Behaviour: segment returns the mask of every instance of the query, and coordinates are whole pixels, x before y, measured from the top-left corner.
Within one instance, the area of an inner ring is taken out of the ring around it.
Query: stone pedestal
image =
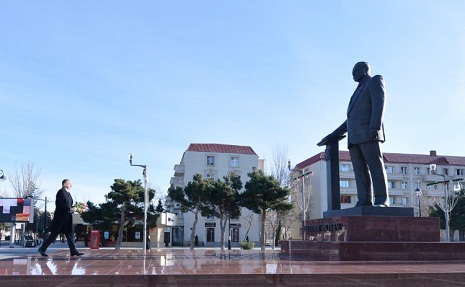
[[[440,231],[439,218],[425,217],[395,216],[337,216],[333,217],[306,221],[304,232],[305,240],[281,241],[281,251],[283,256],[291,256],[295,259],[335,261],[355,261],[359,260],[368,261],[405,260],[465,260],[465,243],[440,243]]]

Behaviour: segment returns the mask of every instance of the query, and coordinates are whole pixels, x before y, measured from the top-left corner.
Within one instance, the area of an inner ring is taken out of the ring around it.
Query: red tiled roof
[[[390,153],[383,153],[383,156],[385,163],[400,163],[423,164],[453,165],[460,166],[465,166],[465,157],[455,156],[431,155],[410,154]],[[325,160],[325,154],[326,153],[322,152],[305,160],[295,166],[298,168],[303,168],[308,166],[321,160]],[[348,151],[339,151],[339,161],[351,161],[350,155]]]
[[[424,164],[428,164],[432,161],[438,158],[438,156],[422,155],[414,154],[410,154],[388,153],[383,153],[383,157],[385,162],[394,163],[405,163]]]
[[[323,152],[318,154],[317,154],[312,157],[307,159],[302,162],[298,163],[295,167],[295,169],[302,169],[316,162],[320,161],[325,160],[325,153]]]
[[[243,154],[247,154],[256,155],[255,151],[249,146],[228,145],[224,144],[190,144],[190,145],[187,150],[187,151],[196,152],[207,152],[224,153]]]

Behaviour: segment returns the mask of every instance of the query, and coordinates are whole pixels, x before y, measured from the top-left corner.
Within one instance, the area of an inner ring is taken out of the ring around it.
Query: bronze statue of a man
[[[357,62],[352,70],[353,80],[359,83],[350,100],[347,112],[347,120],[324,139],[339,137],[347,133],[348,146],[355,175],[357,189],[358,199],[356,206],[368,206],[389,207],[389,200],[386,173],[380,145],[385,141],[383,118],[385,107],[385,84],[382,76],[378,75],[371,77],[369,64],[365,62]],[[371,191],[371,184],[373,184],[373,194]]]

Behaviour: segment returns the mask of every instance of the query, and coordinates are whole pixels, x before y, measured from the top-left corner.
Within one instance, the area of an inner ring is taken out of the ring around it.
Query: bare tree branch
[[[290,178],[289,176],[290,172],[287,166],[288,158],[288,150],[287,146],[282,146],[276,145],[273,154],[272,163],[270,167],[271,175],[275,177],[280,183],[282,187],[289,187],[290,183]]]
[[[40,197],[44,191],[40,189],[40,185],[38,182],[40,175],[40,169],[36,169],[34,162],[30,161],[25,162],[21,162],[19,168],[16,166],[13,172],[8,178],[12,187],[13,191],[13,196],[22,198],[30,196],[36,199]]]

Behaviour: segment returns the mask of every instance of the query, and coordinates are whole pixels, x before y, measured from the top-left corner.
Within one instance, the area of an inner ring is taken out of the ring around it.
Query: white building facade
[[[390,206],[399,207],[413,207],[415,216],[427,216],[428,207],[444,196],[444,184],[427,186],[428,184],[446,179],[451,181],[465,178],[465,157],[437,155],[436,151],[432,150],[428,155],[417,154],[383,153],[384,162],[387,175]],[[311,199],[306,218],[311,219],[322,218],[323,212],[327,211],[327,178],[325,154],[319,153],[297,164],[295,168],[306,172],[311,171],[312,175],[307,178],[305,183],[311,194]],[[357,191],[355,178],[349,152],[340,150],[339,155],[340,191],[341,209],[353,207],[357,201]],[[292,233],[295,238],[300,238],[300,226],[296,226]],[[431,169],[431,164],[436,166],[435,175]],[[447,188],[453,188],[451,182]]]
[[[195,174],[200,174],[204,178],[221,179],[232,172],[233,173],[240,176],[243,186],[249,179],[247,173],[251,172],[255,169],[263,169],[264,162],[258,156],[250,146],[243,146],[219,144],[191,144],[183,155],[180,163],[174,166],[174,175],[171,179],[170,186],[179,186],[183,188],[192,180]],[[231,242],[231,246],[235,247],[239,246],[239,242],[244,241],[247,236],[250,241],[254,241],[258,246],[260,231],[260,216],[244,208],[241,210],[242,216],[238,219],[231,219],[230,226]],[[166,204],[166,209],[170,212],[178,215],[178,225],[173,227],[169,230],[165,230],[165,236],[171,241],[169,245],[178,246],[185,246],[189,244],[194,220],[194,212],[188,212],[185,213],[181,212],[178,205],[168,198]],[[218,247],[221,243],[221,232],[220,223],[218,218],[206,218],[199,215],[199,219],[197,224],[195,233],[201,246]],[[225,236],[225,240],[227,243],[229,232],[226,227]],[[167,232],[172,233],[167,236]]]

